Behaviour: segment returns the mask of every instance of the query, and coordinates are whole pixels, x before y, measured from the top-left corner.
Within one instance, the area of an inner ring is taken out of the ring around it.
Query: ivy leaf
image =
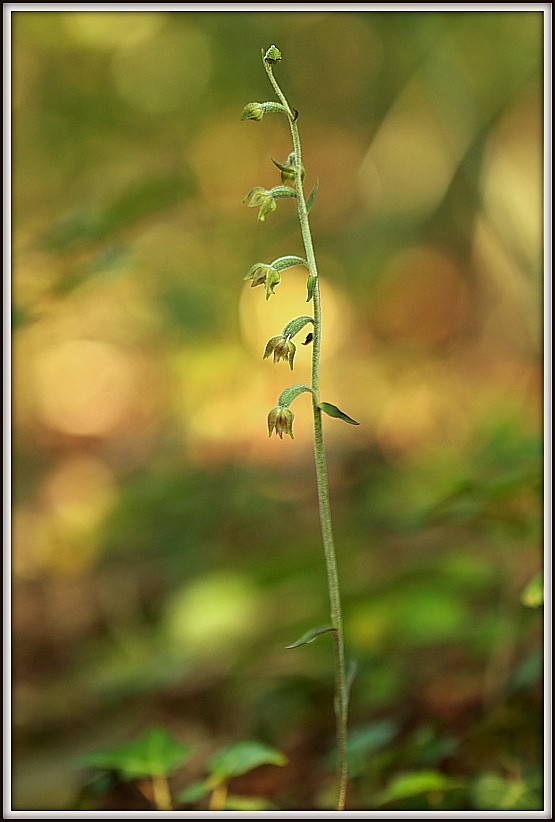
[[[125,745],[92,754],[82,759],[81,764],[85,767],[91,767],[119,772],[122,779],[130,781],[139,778],[159,776],[167,776],[189,759],[192,753],[192,747],[177,740],[164,729],[155,727],[145,732],[142,736]]]
[[[286,756],[276,749],[256,741],[241,741],[231,744],[217,753],[213,758],[210,764],[210,785],[214,786],[235,777],[246,773],[262,765],[270,764],[282,766],[288,762]]]
[[[331,417],[339,418],[348,423],[354,425],[359,425],[360,423],[355,420],[342,411],[336,406],[332,404],[325,402],[319,403],[319,408]]]
[[[310,630],[301,636],[297,641],[290,645],[285,648],[290,649],[298,647],[312,642],[319,636],[325,633],[337,630],[331,626],[324,626],[314,629]]]

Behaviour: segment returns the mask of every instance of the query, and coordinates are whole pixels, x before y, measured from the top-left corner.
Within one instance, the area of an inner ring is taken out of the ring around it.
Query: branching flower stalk
[[[272,160],[280,170],[282,185],[269,190],[258,188],[252,190],[244,200],[250,200],[249,206],[260,208],[258,218],[262,221],[277,208],[276,198],[296,198],[300,226],[306,259],[291,256],[280,258],[269,265],[262,263],[254,265],[244,279],[252,279],[252,286],[265,284],[267,299],[274,294],[284,269],[301,264],[308,269],[307,302],[312,302],[313,317],[304,315],[289,322],[281,334],[269,339],[263,358],[274,355],[274,362],[287,361],[292,369],[296,349],[292,338],[310,323],[312,328],[304,344],[312,343],[311,385],[294,385],[284,390],[278,400],[278,404],[268,415],[269,436],[274,432],[282,437],[285,432],[293,438],[293,413],[288,406],[302,393],[310,393],[312,398],[315,462],[319,511],[330,603],[331,625],[310,631],[288,648],[292,648],[311,642],[321,634],[331,632],[334,638],[335,684],[335,705],[338,758],[338,780],[337,811],[345,810],[347,783],[347,757],[348,684],[346,672],[342,612],[337,564],[333,535],[322,417],[323,412],[351,424],[359,424],[333,404],[320,401],[320,364],[322,329],[321,299],[317,267],[308,215],[318,189],[316,185],[309,197],[305,199],[303,187],[305,173],[302,161],[301,143],[297,121],[299,113],[290,106],[273,74],[273,66],[281,60],[281,52],[273,45],[263,55],[264,67],[279,102],[251,103],[244,108],[242,119],[261,120],[266,113],[275,112],[285,114],[289,122],[294,150],[284,163]]]

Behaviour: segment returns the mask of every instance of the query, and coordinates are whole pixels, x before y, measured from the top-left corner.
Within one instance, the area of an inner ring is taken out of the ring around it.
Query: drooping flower
[[[294,414],[289,408],[282,406],[278,406],[271,410],[268,416],[268,422],[269,436],[271,436],[274,430],[279,437],[282,438],[284,433],[289,434],[293,440],[294,438],[292,427],[294,418]]]
[[[288,361],[292,371],[293,369],[293,363],[296,350],[296,345],[282,334],[270,339],[267,343],[263,359],[265,359],[273,353],[273,362],[276,363],[282,360]]]
[[[307,265],[306,261],[302,258],[295,256],[285,256],[276,259],[270,264],[258,263],[251,267],[244,280],[252,279],[251,287],[263,284],[266,286],[266,300],[275,293],[274,288],[281,282],[281,271],[299,264],[303,265]],[[288,337],[292,335],[289,333],[284,335]]]
[[[244,199],[243,202],[250,200],[249,207],[259,208],[258,221],[265,221],[266,216],[277,209],[277,204],[274,197],[271,192],[261,187],[256,187],[249,192]]]
[[[260,285],[265,285],[266,289],[266,300],[275,293],[275,287],[281,282],[281,275],[273,266],[261,263],[256,263],[249,271],[245,277],[244,280],[252,279],[251,288]]]
[[[266,216],[277,209],[276,199],[297,197],[297,193],[295,189],[286,185],[280,185],[268,190],[261,187],[256,187],[251,190],[242,201],[245,202],[249,201],[249,207],[259,208],[258,221],[265,221]]]

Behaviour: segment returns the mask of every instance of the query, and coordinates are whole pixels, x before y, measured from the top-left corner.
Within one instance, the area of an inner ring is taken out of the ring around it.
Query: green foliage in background
[[[233,761],[215,797],[206,790],[194,805],[319,812],[333,801],[335,757],[328,636],[290,652],[285,646],[327,623],[307,416],[295,411],[295,439],[268,437],[264,417],[282,388],[288,362],[270,367],[264,356],[269,310],[277,335],[307,298],[306,278],[284,277],[277,296],[267,301],[241,279],[255,260],[277,260],[296,226],[281,199],[269,231],[241,201],[248,190],[276,183],[269,154],[284,159],[290,149],[286,123],[272,114],[256,125],[240,121],[245,99],[266,100],[268,82],[260,70],[259,45],[276,42],[285,56],[279,76],[300,116],[308,192],[317,189],[310,214],[329,320],[322,350],[322,393],[346,407],[359,428],[326,418],[333,515],[343,592],[346,642],[358,672],[349,702],[350,810],[529,811],[543,808],[543,261],[543,14],[537,11],[321,11],[12,11],[12,106],[13,808],[22,811],[144,811],[153,808],[152,758],[144,780],[107,756],[154,753],[175,798],[214,777],[212,755],[227,750]],[[309,380],[305,327],[294,357],[299,385]],[[90,751],[100,751],[94,786],[77,764]],[[158,803],[167,802],[167,790],[158,781]]]

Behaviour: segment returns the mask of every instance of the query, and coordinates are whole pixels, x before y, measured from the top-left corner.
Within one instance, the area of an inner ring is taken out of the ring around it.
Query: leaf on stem
[[[293,649],[312,642],[319,636],[325,633],[337,631],[333,626],[324,626],[310,630],[304,634],[294,643],[286,647],[286,649]]]
[[[349,416],[345,412],[341,411],[338,407],[330,403],[324,402],[319,403],[319,408],[331,417],[337,418],[341,419],[346,422],[353,425],[359,425],[360,423]]]
[[[307,280],[307,298],[306,302],[310,302],[313,299],[316,287],[317,281],[317,275],[310,275]]]
[[[319,181],[318,178],[306,202],[307,213],[310,213],[313,204],[317,193],[319,188]]]

